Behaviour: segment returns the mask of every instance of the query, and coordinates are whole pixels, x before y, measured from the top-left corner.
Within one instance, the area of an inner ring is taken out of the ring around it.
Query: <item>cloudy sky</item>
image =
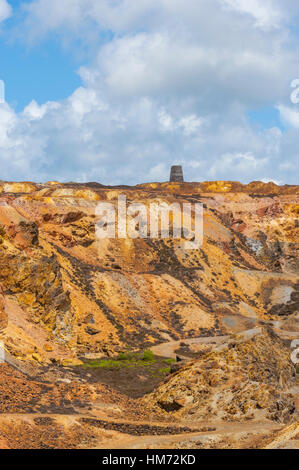
[[[18,0],[0,0],[0,77],[5,83],[6,101],[0,104],[0,180],[21,180],[97,181],[107,184],[134,184],[146,181],[164,181],[168,179],[170,164],[183,164],[186,181],[194,181],[222,179],[246,182],[257,180],[294,184],[298,183],[299,150],[299,103],[293,102],[299,93],[299,70],[299,4],[297,0]]]

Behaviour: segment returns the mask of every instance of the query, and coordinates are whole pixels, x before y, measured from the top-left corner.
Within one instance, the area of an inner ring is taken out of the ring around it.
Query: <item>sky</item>
[[[234,180],[246,183],[256,180],[281,184],[298,184],[299,148],[299,79],[299,5],[297,0],[171,0],[30,0],[0,0],[0,78],[5,84],[5,101],[0,103],[0,179],[12,181],[97,181],[104,184],[135,184],[144,182],[168,180],[171,164],[182,164],[186,181]]]

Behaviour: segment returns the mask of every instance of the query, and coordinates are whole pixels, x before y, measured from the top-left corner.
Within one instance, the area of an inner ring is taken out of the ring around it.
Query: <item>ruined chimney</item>
[[[171,167],[170,178],[170,182],[184,182],[184,180],[182,166],[178,165]]]

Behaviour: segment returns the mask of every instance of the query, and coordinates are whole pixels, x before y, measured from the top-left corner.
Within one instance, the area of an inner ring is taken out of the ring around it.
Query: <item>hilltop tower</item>
[[[170,178],[170,182],[184,182],[183,172],[182,167],[181,165],[176,165],[171,167]]]

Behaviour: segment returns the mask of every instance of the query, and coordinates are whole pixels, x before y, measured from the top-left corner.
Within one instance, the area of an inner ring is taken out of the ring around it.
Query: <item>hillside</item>
[[[77,422],[83,419],[86,430],[96,429],[88,419],[101,419],[105,421],[97,425],[98,441],[86,441],[86,445],[105,445],[106,433],[113,438],[122,434],[121,420],[141,421],[146,429],[149,418],[159,426],[186,426],[185,432],[207,428],[215,422],[245,422],[252,427],[257,420],[266,424],[259,433],[263,438],[280,426],[296,420],[298,402],[294,368],[289,358],[291,340],[299,337],[299,221],[299,186],[277,186],[273,183],[254,182],[249,184],[219,181],[199,183],[151,183],[130,187],[106,187],[96,183],[79,184],[50,182],[45,184],[0,182],[0,338],[4,345],[6,364],[0,366],[1,385],[0,390],[0,435],[8,447],[21,446],[30,441],[33,446],[62,445],[64,443],[35,441],[35,427],[39,428],[42,424],[30,423],[22,441],[14,442],[12,428],[23,429],[21,410],[30,414],[29,421],[50,413],[53,436],[57,425],[63,434],[69,428],[68,419],[76,429],[67,442],[70,447],[79,445],[81,428]],[[125,195],[129,203],[202,203],[204,208],[204,243],[198,250],[183,250],[182,240],[145,238],[98,240],[95,233],[97,204],[104,201],[115,205],[119,195]],[[27,391],[28,400],[14,394],[15,381]],[[178,354],[183,359],[181,369],[170,364]],[[150,349],[156,355],[147,362],[141,354]],[[120,366],[116,359],[122,354],[132,354]],[[102,403],[109,403],[112,411],[105,414]],[[105,422],[117,418],[118,428]],[[51,388],[55,382],[61,384],[55,392]],[[146,431],[142,428],[134,433],[140,436]],[[137,387],[130,395],[130,383]],[[190,393],[182,388],[190,384]],[[14,413],[13,424],[9,413]]]

